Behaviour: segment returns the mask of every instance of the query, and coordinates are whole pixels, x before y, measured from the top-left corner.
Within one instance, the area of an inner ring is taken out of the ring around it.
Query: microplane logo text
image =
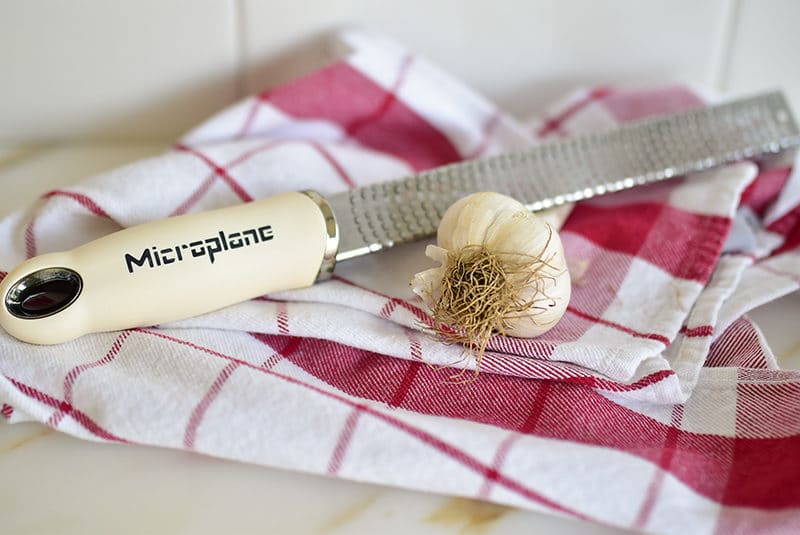
[[[190,258],[196,258],[204,256],[213,264],[217,255],[224,252],[265,242],[273,239],[273,232],[271,225],[245,230],[228,234],[220,230],[216,236],[200,240],[164,248],[153,246],[145,249],[137,256],[125,252],[124,260],[129,273],[133,273],[135,268],[155,268],[183,261]]]

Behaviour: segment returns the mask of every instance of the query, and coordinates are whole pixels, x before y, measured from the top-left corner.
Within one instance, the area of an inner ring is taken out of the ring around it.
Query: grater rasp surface
[[[327,197],[339,225],[340,243],[337,262],[434,235],[444,211],[456,200],[477,191],[495,191],[516,198],[535,211],[742,160],[779,152],[800,145],[800,134],[782,93],[775,92],[717,105],[628,124],[618,128],[540,144],[522,151],[444,166],[398,180],[374,184]]]

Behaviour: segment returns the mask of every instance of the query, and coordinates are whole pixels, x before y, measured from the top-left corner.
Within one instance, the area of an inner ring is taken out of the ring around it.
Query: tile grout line
[[[741,9],[741,0],[729,0],[723,16],[725,20],[724,26],[720,40],[720,48],[718,52],[718,56],[714,66],[714,72],[712,76],[712,84],[717,90],[726,92],[730,89],[728,85],[736,33],[737,33],[739,20]]]
[[[233,14],[234,22],[234,46],[236,50],[237,60],[236,84],[235,82],[237,100],[242,99],[248,95],[246,79],[246,33],[245,17],[246,9],[244,3],[245,0],[233,0],[234,4]]]

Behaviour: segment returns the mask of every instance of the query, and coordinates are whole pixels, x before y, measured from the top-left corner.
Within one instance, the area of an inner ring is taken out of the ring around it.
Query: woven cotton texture
[[[420,242],[339,265],[333,279],[306,289],[274,294],[173,324],[86,336],[68,344],[46,347],[26,345],[0,332],[0,414],[9,421],[37,420],[76,437],[191,450],[228,459],[481,499],[657,533],[796,533],[800,527],[800,372],[779,370],[759,330],[745,315],[751,308],[799,289],[800,276],[800,176],[787,166],[743,163],[577,204],[561,232],[573,277],[573,298],[563,321],[542,337],[530,340],[493,338],[476,380],[462,385],[447,384],[453,372],[440,364],[475,367],[459,347],[442,344],[421,331],[428,315],[407,286],[414,273],[430,266]],[[545,138],[564,136],[704,104],[705,96],[685,87],[630,91],[605,87],[574,92],[532,122],[518,122],[425,60],[373,34],[343,33],[350,55],[310,75],[245,100],[203,123],[166,154],[46,194],[39,202],[0,221],[0,277],[32,255],[74,247],[118,229],[151,220],[245,202],[288,190],[315,189],[325,194],[406,175],[427,168],[519,148]]]

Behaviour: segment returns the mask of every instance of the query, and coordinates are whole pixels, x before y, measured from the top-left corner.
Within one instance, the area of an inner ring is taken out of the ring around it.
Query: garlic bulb
[[[553,327],[565,312],[570,298],[571,286],[562,245],[556,229],[544,220],[530,212],[518,201],[497,193],[483,192],[465,197],[448,208],[438,228],[437,245],[429,245],[425,254],[442,265],[416,274],[411,284],[413,291],[421,297],[432,313],[436,332],[449,341],[456,341],[477,348],[479,358],[493,332],[516,337],[532,337],[540,335]]]

